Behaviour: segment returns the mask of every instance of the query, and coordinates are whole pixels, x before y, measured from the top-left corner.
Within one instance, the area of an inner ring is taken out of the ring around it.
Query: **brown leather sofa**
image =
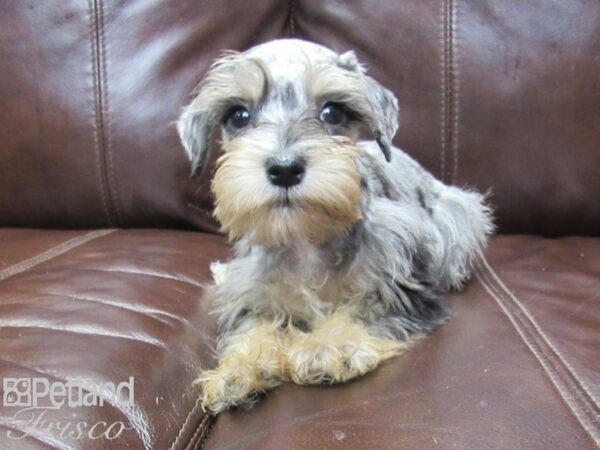
[[[5,449],[172,449],[195,448],[218,449],[426,449],[430,448],[507,449],[589,449],[600,445],[600,107],[600,2],[581,0],[544,1],[524,0],[288,0],[143,0],[111,1],[12,0],[0,2],[0,227],[0,373],[3,380],[3,401],[0,411],[0,448]],[[192,381],[199,367],[213,364],[214,324],[200,302],[210,260],[228,258],[228,245],[211,218],[209,182],[217,151],[199,179],[190,179],[188,165],[172,123],[211,60],[223,49],[238,49],[286,35],[312,40],[343,50],[354,48],[376,78],[394,90],[400,101],[400,128],[395,141],[443,181],[490,191],[500,231],[464,292],[450,295],[454,318],[433,336],[359,381],[332,387],[282,386],[249,411],[231,411],[215,419],[202,413]],[[104,406],[54,406],[41,393],[36,411],[25,411],[11,403],[14,378],[45,380],[53,386],[84,378],[94,384],[134,379],[134,401],[104,392]],[[120,421],[128,428],[108,430],[104,429]]]

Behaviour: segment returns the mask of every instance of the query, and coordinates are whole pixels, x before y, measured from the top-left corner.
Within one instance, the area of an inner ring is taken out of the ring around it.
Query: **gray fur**
[[[227,277],[232,281],[216,288],[215,299],[222,333],[231,332],[238,317],[249,313],[261,316],[295,318],[309,324],[330,313],[332,305],[319,299],[319,292],[327,291],[327,286],[353,284],[362,294],[362,305],[356,318],[366,322],[377,336],[404,340],[411,336],[429,333],[446,321],[449,312],[441,294],[453,289],[459,289],[469,277],[472,265],[480,255],[493,228],[489,209],[484,204],[481,194],[445,185],[434,178],[405,153],[394,147],[393,162],[387,163],[374,142],[364,142],[359,145],[362,155],[360,166],[363,182],[362,219],[347,233],[318,246],[304,245],[281,247],[256,246],[242,238],[235,246],[235,258],[227,265]],[[305,299],[301,303],[289,302],[290,298]]]
[[[353,53],[338,55],[319,45],[293,40],[280,40],[259,46],[230,60],[233,65],[248,59],[259,61],[265,83],[264,94],[254,107],[258,122],[252,124],[255,133],[262,129],[265,143],[272,143],[274,153],[302,152],[300,143],[326,130],[329,134],[344,135],[356,141],[359,155],[357,163],[361,181],[360,219],[344,233],[317,244],[299,240],[283,246],[257,245],[248,236],[235,241],[235,256],[227,265],[227,281],[212,288],[211,294],[220,326],[221,348],[228,335],[239,332],[251,322],[248,317],[269,317],[282,323],[293,322],[308,328],[340,305],[352,305],[355,318],[368,325],[373,334],[385,338],[403,340],[432,331],[448,318],[448,310],[441,296],[444,292],[461,287],[470,274],[473,263],[480,255],[493,228],[491,215],[482,195],[443,184],[427,172],[412,158],[391,144],[397,128],[398,103],[393,94],[367,75]],[[223,109],[220,105],[226,102],[218,84],[224,70],[232,70],[228,63],[213,69],[195,101],[184,111],[178,125],[182,140],[196,172],[205,158],[210,130],[220,119]],[[324,99],[312,99],[306,94],[304,77],[307,70],[331,66],[346,71],[354,84],[365,89],[337,93],[336,101],[348,101],[358,109],[359,123],[340,129],[331,130],[318,122],[319,102]],[[365,127],[371,131],[370,140],[364,140],[360,130]],[[224,141],[236,137],[224,129]],[[343,298],[331,298],[332,293],[338,293]],[[327,143],[327,135],[318,138]]]
[[[372,78],[366,75],[366,69],[360,64],[353,51],[348,51],[338,57],[337,64],[341,68],[362,74],[367,82],[366,98],[374,114],[369,114],[370,119],[369,123],[372,136],[379,146],[388,162],[391,160],[392,154],[391,149],[393,145],[392,140],[398,128],[398,119],[399,109],[397,100],[393,93],[384,87]]]

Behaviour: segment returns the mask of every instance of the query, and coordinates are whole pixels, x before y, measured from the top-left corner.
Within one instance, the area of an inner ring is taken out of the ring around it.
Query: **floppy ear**
[[[243,54],[233,51],[227,51],[211,65],[203,80],[194,92],[196,96],[193,100],[183,111],[177,122],[177,128],[181,140],[192,165],[192,176],[200,173],[207,159],[212,132],[220,123],[220,119],[227,109],[232,106],[231,99],[250,99],[257,102],[264,93],[268,85],[268,76],[266,70],[258,59],[246,58]]]
[[[366,87],[366,94],[367,100],[372,110],[368,122],[371,131],[383,153],[387,161],[391,161],[391,156],[392,140],[398,128],[398,115],[399,111],[397,99],[394,94],[365,73],[366,69],[358,60],[353,51],[348,51],[338,56],[338,66],[344,69],[360,73],[364,79]]]
[[[391,162],[391,150],[393,146],[392,141],[398,127],[398,115],[399,111],[397,99],[392,92],[384,87],[372,78],[365,75],[367,79],[368,92],[367,96],[374,112],[374,120],[372,124],[372,132],[387,161]]]
[[[184,109],[177,122],[177,129],[182,143],[185,149],[187,155],[191,162],[191,176],[197,176],[201,171],[206,161],[209,148],[212,128],[209,113],[198,108],[196,99]]]

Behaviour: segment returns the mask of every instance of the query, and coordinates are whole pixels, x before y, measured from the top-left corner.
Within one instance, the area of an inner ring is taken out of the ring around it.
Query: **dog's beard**
[[[306,172],[301,183],[288,189],[279,188],[270,184],[265,173],[265,160],[273,153],[265,147],[265,143],[249,137],[235,139],[225,144],[227,152],[218,160],[218,167],[211,187],[216,199],[215,215],[230,238],[234,240],[245,238],[254,244],[283,246],[299,240],[306,240],[316,244],[343,233],[361,218],[360,207],[360,178],[355,161],[358,156],[357,148],[346,138],[325,136],[307,140],[294,146],[294,151],[307,161]]]

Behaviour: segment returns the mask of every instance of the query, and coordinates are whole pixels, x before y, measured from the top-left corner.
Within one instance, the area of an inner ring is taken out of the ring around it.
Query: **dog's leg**
[[[248,407],[258,400],[259,395],[281,384],[284,364],[283,336],[276,322],[261,321],[253,318],[247,318],[245,323],[240,327],[248,331],[242,332],[230,332],[221,338],[219,344],[221,348],[218,367],[213,370],[205,370],[200,373],[196,381],[202,388],[202,395],[203,408],[214,413],[218,413],[232,406],[243,407]]]
[[[408,344],[404,342],[379,338],[373,335],[365,324],[352,318],[348,311],[338,311],[325,318],[309,334],[292,329],[288,330],[289,338],[289,344],[286,357],[286,375],[297,384],[311,384],[343,382],[359,376],[373,370],[383,361],[388,359],[404,350]]]

